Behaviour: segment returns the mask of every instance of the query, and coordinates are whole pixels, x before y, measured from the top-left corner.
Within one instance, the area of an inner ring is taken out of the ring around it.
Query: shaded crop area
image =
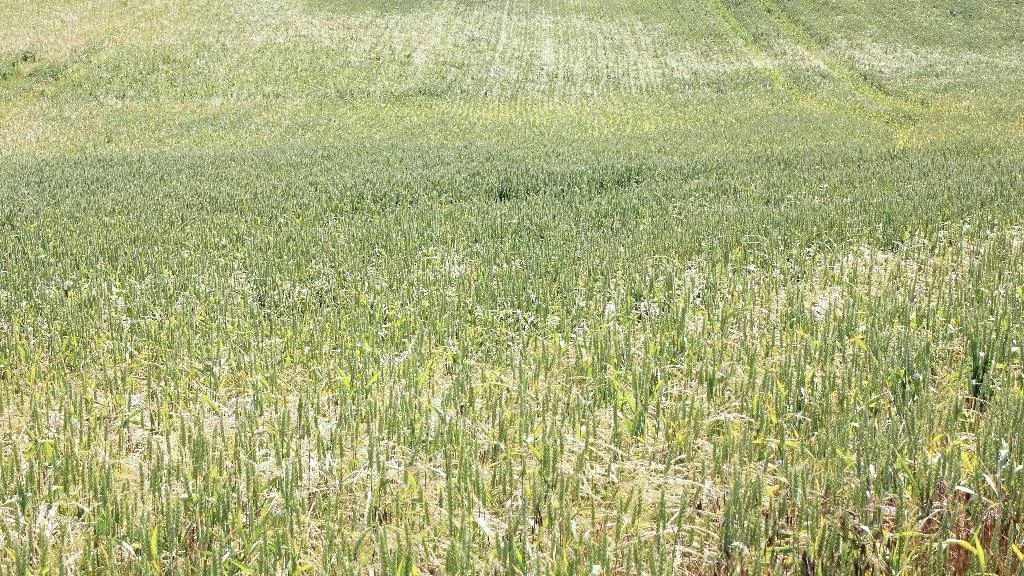
[[[977,0],[947,3],[818,2],[814,0],[359,2],[349,0],[48,2],[5,5],[0,33],[0,574],[243,574],[916,575],[1021,574],[1024,569],[1024,135],[1022,6]]]

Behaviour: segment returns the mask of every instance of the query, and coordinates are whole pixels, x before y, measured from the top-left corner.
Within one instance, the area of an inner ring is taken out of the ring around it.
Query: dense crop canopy
[[[4,1],[0,19],[0,575],[79,574],[1018,574],[1024,563],[1024,29],[1020,2],[914,2],[786,0],[202,1]]]

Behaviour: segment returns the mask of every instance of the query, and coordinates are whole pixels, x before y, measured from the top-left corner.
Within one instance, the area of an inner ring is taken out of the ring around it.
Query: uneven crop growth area
[[[1024,9],[1018,1],[751,0],[217,1],[7,1],[0,5],[0,574],[205,574],[918,575],[1021,574],[1024,566]]]

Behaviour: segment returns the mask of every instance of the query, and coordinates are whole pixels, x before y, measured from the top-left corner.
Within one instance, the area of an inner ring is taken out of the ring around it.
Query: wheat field
[[[1015,0],[591,0],[82,0],[3,0],[0,4],[0,575],[765,575],[1024,575],[1024,5]]]

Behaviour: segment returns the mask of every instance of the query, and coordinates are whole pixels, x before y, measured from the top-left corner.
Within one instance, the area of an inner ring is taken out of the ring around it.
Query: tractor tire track
[[[757,15],[742,15],[730,6],[730,0],[710,0],[727,29],[740,43],[754,67],[765,71],[773,88],[805,106],[816,109],[836,107],[837,102],[803,87],[794,79],[783,63],[779,62],[764,38],[769,35],[783,41],[805,53],[809,62],[813,62],[838,84],[844,92],[854,96],[859,103],[839,103],[840,107],[848,108],[849,114],[862,114],[882,124],[892,127],[898,137],[914,130],[920,113],[926,111],[922,105],[883,89],[867,80],[859,68],[830,52],[814,39],[809,31],[798,23],[777,0],[744,0],[744,7],[756,9]],[[764,23],[769,31],[751,28],[743,19],[756,18],[758,23]]]
[[[872,103],[876,107],[882,110],[910,113],[918,111],[919,105],[891,91],[883,89],[865,78],[863,72],[854,65],[833,54],[815,40],[809,30],[790,14],[784,5],[777,0],[753,0],[771,20],[776,28],[784,35],[786,39],[811,55],[823,64],[831,76],[847,89]]]
[[[763,70],[767,76],[773,88],[793,96],[797,92],[795,86],[781,74],[778,68],[771,62],[764,48],[754,35],[727,4],[727,0],[710,0],[711,4],[729,32],[739,40],[751,63],[755,69]]]
[[[77,41],[73,47],[72,52],[78,51],[83,59],[88,58],[88,54],[100,51],[104,41],[123,31],[132,29],[132,24],[144,18],[154,18],[160,15],[170,13],[172,7],[167,3],[150,5],[140,12],[127,12],[115,18],[110,18],[101,26],[85,35]],[[5,121],[13,117],[24,105],[43,97],[42,92],[30,86],[17,93],[11,98],[5,102],[0,103],[0,121]],[[73,74],[72,64],[68,64],[66,70],[50,84],[51,90],[57,90],[71,81]]]

